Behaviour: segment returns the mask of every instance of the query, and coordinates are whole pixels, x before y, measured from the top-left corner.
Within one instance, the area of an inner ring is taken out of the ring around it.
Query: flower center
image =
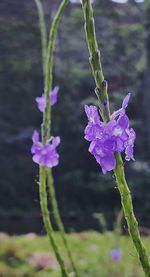
[[[118,136],[122,134],[122,131],[121,127],[115,127],[113,131],[113,135],[116,136]]]

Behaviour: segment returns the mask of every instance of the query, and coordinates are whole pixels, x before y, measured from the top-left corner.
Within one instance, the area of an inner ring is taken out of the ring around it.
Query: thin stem
[[[109,106],[109,101],[107,91],[107,83],[104,79],[104,78],[101,61],[100,56],[100,52],[98,48],[98,45],[96,37],[95,27],[93,15],[93,10],[89,0],[82,0],[82,4],[85,22],[85,27],[86,39],[90,55],[89,60],[91,67],[93,76],[95,80],[96,85],[96,89],[95,91],[97,96],[99,100],[100,112],[102,117],[104,121],[108,121],[110,117]]]
[[[104,81],[104,77],[100,57],[100,53],[98,47],[95,30],[95,25],[93,15],[93,11],[92,6],[89,0],[82,0],[82,4],[85,22],[85,26],[86,38],[89,51],[90,55],[90,62],[94,79],[97,87],[96,93],[98,97],[100,108],[100,112],[103,119],[105,121],[109,120],[110,111],[109,110],[109,102],[107,90],[107,84]],[[128,226],[128,230],[136,249],[142,266],[146,276],[150,277],[150,266],[147,253],[145,248],[141,240],[138,227],[138,224],[133,211],[133,206],[132,201],[131,194],[125,179],[124,168],[122,159],[120,155],[116,152],[116,167],[114,171],[118,188],[121,196],[121,201],[124,213]],[[101,108],[105,105],[105,109]],[[105,87],[104,84],[105,83]]]
[[[46,25],[44,15],[43,7],[40,0],[34,0],[36,4],[38,13],[39,20],[39,24],[41,35],[41,41],[42,53],[42,57],[43,63],[42,61],[43,67],[43,75],[46,76],[46,65],[47,49],[47,36]]]
[[[68,244],[65,234],[64,226],[63,225],[59,211],[58,205],[57,203],[55,190],[53,180],[52,173],[50,169],[48,170],[47,171],[47,178],[50,195],[50,198],[52,206],[54,216],[56,223],[57,226],[60,231],[61,236],[67,253],[72,266],[72,268],[74,272],[76,277],[78,277],[78,273],[72,257],[72,255],[69,247]]]
[[[43,141],[45,144],[45,141],[49,139],[50,135],[51,125],[51,107],[49,99],[50,95],[49,94],[52,88],[53,76],[52,72],[53,68],[53,64],[54,60],[53,58],[55,43],[58,25],[59,25],[61,18],[65,8],[69,1],[70,0],[63,0],[59,7],[58,11],[57,11],[56,15],[53,20],[49,35],[48,49],[47,56],[46,72],[45,85],[46,103],[46,107],[43,119],[43,123],[42,132]]]
[[[49,92],[51,92],[53,79],[52,80],[53,73],[52,75],[53,65],[53,59],[54,49],[57,31],[59,23],[60,23],[61,17],[65,8],[69,1],[68,0],[64,0],[61,4],[53,21],[52,24],[49,36],[48,54],[47,63],[47,70],[45,86],[46,97],[47,101],[46,109],[44,117],[44,121],[43,128],[46,132],[45,137],[44,135],[44,140],[49,138],[50,134],[51,122],[51,108],[49,104]],[[53,211],[57,226],[59,228],[61,236],[69,258],[73,269],[76,275],[77,276],[78,276],[77,272],[70,250],[68,246],[67,240],[65,236],[65,233],[63,223],[62,223],[59,211],[55,193],[54,182],[52,174],[52,171],[49,169],[47,169],[47,178],[50,195],[52,206]]]
[[[128,230],[136,249],[137,250],[140,261],[146,276],[150,277],[150,266],[147,253],[146,254],[146,249],[143,244],[141,240],[138,225],[138,223],[134,214],[132,200],[131,193],[128,187],[125,177],[123,163],[121,156],[117,153],[116,154],[116,159],[117,165],[115,171],[114,169],[114,174],[115,174],[118,187],[121,197],[121,201],[124,213],[128,226]]]
[[[47,41],[46,44],[44,38],[45,38],[44,34],[46,33],[46,27],[44,19],[43,9],[41,4],[39,0],[35,0],[38,5],[39,16],[40,20],[40,25],[42,40],[42,50],[44,54],[43,57],[43,72],[45,79],[45,85],[46,103],[46,107],[45,111],[43,115],[42,134],[42,140],[44,144],[50,136],[51,130],[51,108],[49,98],[49,94],[52,88],[52,84],[53,80],[52,79],[53,61],[54,49],[56,37],[57,29],[61,19],[61,17],[66,6],[68,2],[68,1],[64,0],[61,4],[55,17],[52,23],[49,36],[48,51],[47,48]],[[62,224],[59,212],[56,198],[55,193],[54,183],[52,174],[52,170],[46,169],[46,171],[40,172],[40,177],[42,173],[46,183],[46,176],[47,178],[48,184],[50,192],[50,194],[52,202],[52,207],[53,209],[56,222],[60,230],[61,234],[67,253],[72,265],[74,271],[77,272],[76,271],[70,251],[67,242],[65,235],[63,224]],[[47,54],[47,58],[45,61],[45,48]],[[56,254],[56,248],[53,247]],[[62,267],[62,260],[60,266]],[[47,170],[47,175],[45,176],[46,172]],[[47,228],[47,232],[50,231]],[[45,226],[48,228],[48,225]],[[59,262],[60,264],[60,260],[59,258]]]
[[[54,53],[54,49],[56,38],[57,30],[63,13],[65,8],[69,1],[70,0],[63,0],[52,23],[51,29],[50,30],[48,48],[47,56],[46,73],[45,85],[46,101],[46,109],[44,114],[42,131],[43,133],[43,142],[44,142],[50,137],[51,125],[51,108],[49,98],[49,92],[50,92],[52,88],[53,78],[52,79],[53,73],[52,75],[53,67],[54,58],[53,60]],[[50,195],[52,203],[52,206],[56,222],[57,225],[59,229],[69,258],[76,276],[78,276],[76,268],[66,239],[65,234],[64,228],[61,219],[58,207],[55,193],[54,182],[51,169],[47,169],[47,178]]]
[[[121,207],[121,209],[117,215],[116,221],[114,227],[114,233],[115,233],[117,237],[121,235],[122,228],[121,227],[124,213],[123,215],[123,210]]]
[[[46,174],[45,169],[44,167],[40,167],[40,202],[43,219],[46,230],[49,237],[49,239],[53,248],[57,259],[60,265],[61,271],[63,277],[69,277],[69,276],[65,268],[65,266],[58,249],[56,241],[55,241],[53,229],[51,224],[50,219],[48,208],[47,198],[46,185]]]
[[[35,2],[37,6],[39,18],[39,22],[41,34],[42,55],[43,63],[43,74],[45,81],[45,87],[47,88],[46,93],[46,109],[43,115],[43,123],[41,131],[42,131],[42,139],[43,145],[50,136],[50,124],[51,113],[49,97],[49,90],[50,90],[52,86],[52,76],[51,77],[51,78],[47,77],[50,73],[52,75],[53,62],[53,54],[54,50],[55,36],[51,36],[51,31],[50,32],[50,37],[48,49],[48,54],[47,51],[47,41],[46,26],[44,16],[43,8],[41,3],[40,0],[35,0]],[[64,277],[69,277],[69,276],[65,268],[65,265],[58,248],[55,240],[54,233],[51,223],[49,213],[47,201],[46,182],[46,168],[42,167],[40,167],[40,200],[42,213],[44,224],[52,246],[61,269],[62,275]],[[59,20],[61,17],[61,13],[63,13],[63,8],[66,6],[64,5],[63,4],[62,9],[59,9]],[[51,30],[53,29],[54,26],[53,21]],[[56,27],[55,34],[57,29],[57,24]],[[47,60],[49,61],[48,63]]]

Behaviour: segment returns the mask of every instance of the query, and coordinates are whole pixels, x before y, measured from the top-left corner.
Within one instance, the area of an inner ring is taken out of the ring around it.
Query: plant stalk
[[[46,104],[46,108],[44,113],[42,130],[43,135],[42,135],[44,144],[50,137],[51,125],[51,107],[49,99],[50,99],[50,95],[49,95],[52,89],[53,77],[53,69],[54,57],[53,59],[54,53],[55,41],[56,39],[57,29],[61,19],[63,13],[65,8],[69,1],[70,0],[63,0],[59,7],[57,12],[53,20],[50,31],[49,36],[48,46],[47,57],[46,69],[45,86]]]
[[[47,172],[47,180],[50,194],[50,198],[52,207],[55,220],[58,229],[59,229],[64,245],[68,256],[71,263],[71,265],[76,277],[78,277],[79,276],[74,262],[72,256],[67,240],[65,234],[64,226],[62,222],[59,210],[58,205],[56,198],[56,195],[53,180],[52,174],[49,169]]]
[[[49,93],[52,89],[53,77],[53,65],[54,61],[53,57],[57,31],[61,18],[65,8],[69,1],[70,0],[63,0],[53,20],[52,25],[50,30],[49,39],[47,58],[46,73],[45,87],[46,99],[46,108],[43,121],[43,130],[44,134],[43,138],[45,142],[50,136],[51,126],[51,108],[49,98]],[[59,230],[67,253],[73,269],[76,275],[76,277],[78,277],[77,271],[70,251],[65,234],[63,223],[62,223],[60,215],[56,198],[54,183],[54,182],[51,169],[47,169],[47,179],[50,196],[53,211],[56,224]]]
[[[42,132],[42,139],[43,145],[47,140],[50,136],[50,130],[48,122],[50,121],[51,116],[50,112],[51,112],[49,100],[49,93],[48,89],[49,87],[49,91],[52,86],[52,78],[48,79],[47,76],[51,73],[52,75],[52,70],[53,64],[50,63],[54,61],[51,59],[49,59],[49,64],[47,61],[47,56],[53,55],[53,50],[51,53],[47,52],[47,40],[46,25],[44,15],[43,7],[40,0],[35,0],[36,5],[37,7],[39,19],[39,23],[41,35],[42,57],[43,70],[43,74],[45,82],[45,87],[47,88],[46,95],[46,109],[43,115],[43,122],[41,130]],[[39,186],[40,184],[40,200],[41,208],[44,224],[52,246],[61,269],[62,276],[65,277],[69,277],[69,276],[65,268],[65,265],[60,253],[54,236],[54,232],[51,223],[50,218],[47,201],[46,182],[47,177],[46,172],[46,167],[40,167],[39,177],[40,181]],[[53,45],[55,41],[55,36],[53,39]],[[48,45],[52,44],[50,40]],[[48,80],[51,80],[51,84],[50,81],[47,85]]]
[[[51,130],[51,107],[49,101],[49,94],[52,89],[52,85],[53,81],[52,77],[53,63],[53,59],[55,43],[58,25],[59,25],[61,18],[62,15],[66,6],[69,1],[70,0],[64,0],[59,7],[58,11],[52,23],[52,25],[50,30],[48,48],[47,50],[47,43],[46,26],[44,16],[43,7],[40,1],[41,0],[35,0],[37,6],[39,18],[39,23],[41,34],[42,58],[43,56],[43,75],[45,79],[45,83],[46,105],[46,109],[44,115],[43,114],[42,135],[43,143],[45,143],[50,136]],[[69,248],[65,234],[63,223],[62,223],[59,211],[55,193],[54,182],[51,169],[45,168],[45,171],[40,173],[41,174],[46,174],[46,176],[44,175],[41,177],[45,178],[45,182],[47,181],[50,194],[52,207],[56,223],[59,230],[70,261],[73,269],[76,275],[76,277],[78,277],[77,271]],[[54,248],[55,254],[59,255],[56,252],[56,247]],[[60,257],[59,259],[59,264],[60,262]],[[62,262],[61,264],[61,268],[62,266]],[[50,232],[50,227],[49,230]]]
[[[55,16],[50,30],[49,39],[47,58],[47,63],[46,78],[45,83],[46,103],[46,107],[43,124],[46,135],[43,138],[47,140],[50,136],[51,126],[51,108],[49,100],[49,93],[52,89],[53,77],[52,79],[53,73],[53,66],[54,60],[53,58],[54,54],[54,50],[56,38],[57,30],[63,13],[65,8],[69,1],[70,0],[63,0]],[[54,182],[51,169],[47,169],[47,179],[50,196],[53,211],[56,224],[59,230],[67,253],[73,269],[76,275],[76,277],[78,277],[77,271],[70,251],[65,234],[63,223],[62,223],[60,215],[56,198],[55,188],[54,186]]]
[[[47,170],[43,167],[40,167],[40,187],[39,185],[40,191],[40,202],[43,219],[46,230],[51,244],[54,250],[57,260],[59,263],[61,270],[61,272],[63,277],[69,277],[69,276],[65,268],[65,265],[63,260],[58,249],[57,244],[54,237],[54,232],[50,221],[50,217],[48,207],[47,199],[46,184],[46,174],[45,170]]]
[[[39,20],[39,24],[41,35],[41,40],[42,56],[43,71],[43,75],[45,78],[46,74],[46,65],[47,49],[47,34],[45,21],[43,7],[40,0],[34,0],[36,4],[38,13]]]
[[[82,0],[82,6],[84,15],[86,39],[89,51],[90,56],[89,60],[91,65],[92,72],[96,85],[96,93],[98,97],[100,109],[100,113],[103,121],[109,121],[110,117],[109,100],[107,90],[107,84],[104,78],[99,50],[96,36],[92,5],[91,6],[90,0]],[[124,167],[122,159],[120,154],[116,152],[116,167],[114,171],[118,188],[121,196],[121,201],[124,213],[128,226],[128,230],[133,242],[136,249],[143,269],[145,273],[146,277],[150,277],[150,265],[147,253],[145,248],[141,240],[137,221],[134,214],[131,194],[126,181],[124,171]]]

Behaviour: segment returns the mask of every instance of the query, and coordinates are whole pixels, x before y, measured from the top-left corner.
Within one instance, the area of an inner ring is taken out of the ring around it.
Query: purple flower
[[[130,98],[130,94],[128,94],[123,101],[122,108],[113,113],[109,122],[105,123],[100,121],[100,117],[98,113],[97,107],[93,106],[89,106],[85,105],[85,110],[88,120],[88,124],[85,129],[85,139],[91,142],[90,144],[89,151],[95,158],[102,168],[103,173],[105,173],[112,170],[116,167],[115,152],[120,152],[121,154],[124,150],[126,155],[126,160],[130,160],[130,159],[134,160],[133,151],[134,143],[136,135],[133,129],[129,127],[129,120],[126,114],[126,110]]]
[[[126,109],[128,105],[128,103],[130,99],[131,93],[128,93],[124,100],[123,99],[122,108],[114,112],[111,116],[111,118],[116,118],[119,114],[120,116],[125,114]]]
[[[39,135],[37,131],[34,131],[33,137],[32,138],[33,144],[31,150],[32,155],[33,153],[33,161],[38,164],[44,166],[50,167],[51,168],[58,165],[59,161],[59,155],[56,151],[56,147],[60,144],[60,137],[51,137],[51,139],[50,143],[47,143],[43,145],[39,140]]]
[[[97,107],[90,105],[92,106],[89,106],[85,105],[85,111],[87,116],[90,123],[95,124],[101,124],[99,116],[97,109]]]
[[[111,252],[111,256],[112,260],[117,261],[119,261],[121,258],[123,254],[122,250],[120,249],[113,249]]]
[[[37,97],[36,100],[38,107],[38,109],[42,112],[44,112],[46,107],[46,101],[45,94],[41,94],[43,95],[41,97]]]
[[[89,106],[85,105],[85,111],[88,118],[89,122],[86,128],[85,129],[85,139],[89,141],[91,141],[96,138],[100,138],[103,132],[103,126],[101,122],[100,123],[100,118],[96,107],[91,105],[92,106]]]
[[[42,112],[44,112],[46,107],[46,98],[45,94],[41,94],[43,95],[41,97],[37,97],[36,100],[38,107],[38,109]],[[57,99],[59,88],[57,85],[49,94],[50,98],[50,103],[52,107],[57,101]]]
[[[114,155],[114,146],[115,148],[114,140],[107,137],[105,137],[101,139],[96,139],[92,141],[89,148],[89,152],[94,155],[95,158],[97,162],[101,165],[103,173],[105,174],[108,171],[110,171],[115,168],[116,164],[116,161]]]
[[[59,87],[58,86],[54,87],[54,88],[50,93],[50,100],[51,106],[55,105],[56,101],[57,103],[57,99],[59,88]]]
[[[135,142],[136,135],[135,130],[134,132],[133,128],[129,129],[127,129],[128,138],[126,147],[125,152],[126,156],[125,158],[128,162],[130,159],[135,160],[133,154],[134,140]]]

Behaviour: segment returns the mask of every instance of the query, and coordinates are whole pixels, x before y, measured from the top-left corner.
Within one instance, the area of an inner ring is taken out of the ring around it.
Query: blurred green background
[[[34,1],[28,0],[0,0],[0,35],[1,39],[0,46],[0,92],[1,96],[0,109],[0,230],[11,234],[31,232],[37,232],[41,234],[43,229],[41,220],[37,181],[38,177],[38,167],[33,163],[30,151],[31,145],[31,137],[34,129],[39,130],[42,118],[36,106],[35,98],[43,93],[43,85],[41,51],[41,45],[37,11]],[[61,213],[66,229],[78,231],[89,229],[100,230],[98,221],[93,215],[97,213],[104,213],[109,229],[112,229],[116,211],[120,210],[120,199],[112,173],[103,176],[100,168],[88,151],[88,144],[84,139],[84,130],[87,120],[84,111],[84,103],[96,103],[96,98],[94,94],[94,83],[92,78],[88,61],[88,54],[85,39],[81,3],[69,3],[58,31],[55,55],[54,78],[54,84],[60,86],[58,102],[53,109],[53,135],[61,135],[61,144],[59,148],[60,156],[60,166],[54,169],[54,174],[58,200]],[[149,215],[150,211],[150,171],[149,167],[150,157],[150,42],[150,10],[149,3],[130,0],[123,5],[109,0],[95,0],[93,5],[95,13],[96,29],[101,53],[105,76],[109,84],[109,92],[111,103],[111,111],[120,107],[124,96],[130,91],[132,95],[128,111],[131,122],[137,133],[135,152],[136,162],[130,162],[125,166],[128,182],[132,192],[135,210],[141,226],[150,227]],[[43,2],[48,31],[52,19],[58,7],[60,0],[43,0]]]

